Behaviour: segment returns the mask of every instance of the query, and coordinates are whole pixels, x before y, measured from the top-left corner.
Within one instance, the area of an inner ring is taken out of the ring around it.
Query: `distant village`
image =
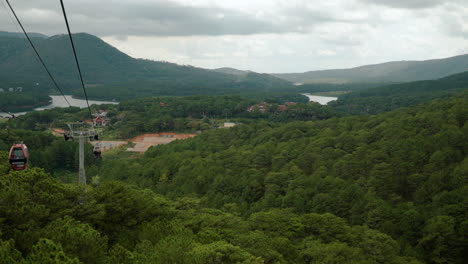
[[[144,153],[152,146],[167,144],[175,140],[179,140],[194,137],[202,133],[201,129],[192,134],[185,134],[169,132],[149,133],[143,134],[127,140],[110,140],[91,141],[90,143],[96,147],[97,146],[104,152],[126,145],[131,144],[126,149],[126,151]],[[246,109],[247,112],[258,112],[262,113],[275,112],[279,113],[285,111],[291,106],[298,104],[294,102],[287,102],[281,105],[266,103],[268,102],[263,102],[251,106]],[[84,120],[85,122],[92,125],[97,128],[101,128],[112,125],[111,120],[108,116],[109,112],[101,109],[92,114],[93,119]],[[237,122],[230,122],[227,121],[219,123],[213,123],[211,127],[215,129],[231,128],[241,124]],[[52,129],[52,133],[57,136],[63,136],[67,131],[60,129]],[[168,103],[161,102],[159,106],[164,107],[168,106]]]
[[[251,112],[258,111],[261,113],[269,112],[273,105],[265,102],[263,102],[258,104],[250,106],[247,110],[247,112]],[[274,110],[277,112],[281,112],[287,110],[289,106],[298,104],[294,102],[287,102],[281,105],[277,105],[277,109]]]

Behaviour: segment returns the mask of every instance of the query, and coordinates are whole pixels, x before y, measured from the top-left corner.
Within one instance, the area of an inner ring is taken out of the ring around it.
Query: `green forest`
[[[467,258],[468,212],[467,208],[468,174],[468,96],[467,92],[410,107],[376,115],[353,116],[336,110],[332,107],[299,103],[281,112],[276,111],[281,98],[271,99],[271,106],[265,113],[247,112],[246,108],[259,101],[238,96],[158,97],[136,99],[119,104],[99,107],[108,110],[113,124],[106,133],[117,137],[132,136],[143,132],[204,130],[198,137],[150,148],[144,155],[129,156],[112,153],[100,160],[94,159],[91,144],[86,147],[86,167],[89,186],[77,186],[77,142],[64,140],[47,132],[47,128],[64,126],[65,122],[87,118],[86,109],[66,108],[31,113],[11,120],[9,130],[0,130],[0,154],[3,158],[0,168],[0,258],[7,263],[364,263],[464,263]],[[30,150],[30,169],[20,172],[11,171],[6,158],[11,141],[25,141]],[[228,119],[242,124],[230,129],[217,129],[212,125]]]
[[[109,112],[108,116],[112,126],[107,128],[103,136],[107,138],[115,138],[126,139],[144,133],[152,133],[168,131],[177,132],[188,132],[193,133],[219,127],[224,121],[233,121],[248,124],[257,122],[261,120],[278,123],[302,120],[321,120],[344,115],[329,106],[321,106],[315,103],[304,103],[305,96],[291,96],[287,94],[272,94],[267,97],[262,96],[244,97],[235,95],[229,96],[196,96],[174,97],[152,97],[135,99],[123,102],[117,105],[107,105],[99,106],[99,109],[104,109]],[[71,107],[32,112],[14,119],[11,123],[11,128],[43,131],[52,127],[66,129],[66,122],[89,119],[89,113],[87,109],[80,109],[76,107]],[[248,108],[261,102],[267,102],[269,106],[266,112],[262,113],[257,110],[248,113]],[[279,106],[290,100],[297,103],[280,112]],[[98,106],[92,106],[93,111],[98,111]]]
[[[42,93],[28,92],[17,93],[11,92],[0,92],[0,110],[10,112],[16,112],[24,110],[30,110],[37,107],[43,106],[49,104],[50,98],[49,96]]]
[[[0,1],[0,165],[0,264],[468,264],[468,53],[468,1],[441,0],[230,1],[66,1],[41,1]]]
[[[91,52],[81,55],[90,98],[120,100],[118,105],[91,106],[91,111],[106,110],[109,124],[100,138],[107,140],[126,140],[144,133],[172,132],[193,133],[197,137],[152,147],[144,154],[130,154],[122,148],[103,153],[103,160],[94,158],[92,144],[85,144],[85,160],[88,185],[77,185],[78,143],[50,134],[52,129],[67,129],[67,123],[90,119],[88,110],[74,107],[37,111],[0,122],[0,263],[235,263],[276,264],[284,263],[359,264],[461,264],[466,262],[468,243],[468,123],[468,76],[465,72],[437,80],[402,83],[305,84],[297,86],[269,75],[250,72],[234,75],[168,63],[133,59],[89,34],[77,34],[76,38],[81,47],[88,47]],[[5,92],[0,95],[1,110],[10,112],[30,109],[48,103],[51,87],[22,39],[0,36],[0,77],[3,85],[26,88],[21,94]],[[64,59],[69,51],[64,36],[47,37],[33,38],[64,90],[76,96],[82,95],[70,62]],[[13,171],[8,164],[8,151],[12,142],[24,142],[30,149],[27,171]],[[300,93],[334,94],[340,97],[337,101],[325,106],[310,102]],[[224,122],[236,123],[234,128],[221,129]],[[2,69],[18,69],[13,75]]]
[[[419,81],[399,84],[387,85],[356,90],[351,93],[345,94],[339,97],[339,100],[330,104],[339,111],[351,114],[376,114],[391,111],[396,109],[430,101],[437,98],[447,98],[468,89],[468,71],[462,73],[453,75],[437,80]]]

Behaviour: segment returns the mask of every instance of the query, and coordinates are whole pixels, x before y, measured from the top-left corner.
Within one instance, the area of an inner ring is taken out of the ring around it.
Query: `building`
[[[259,112],[264,113],[266,112],[268,108],[268,104],[266,102],[262,102],[262,103],[256,105],[250,106],[247,110],[247,112],[252,112],[257,109],[258,109]]]
[[[95,118],[94,121],[94,125],[97,126],[106,126],[107,123],[105,119],[100,116],[99,116]]]
[[[278,105],[278,110],[276,111],[281,112],[287,110],[289,106],[298,104],[294,102],[287,102],[282,105]]]
[[[67,133],[66,132],[66,131],[62,129],[52,129],[52,131],[51,131],[53,135],[58,136],[62,136]]]
[[[108,113],[108,111],[100,109],[99,111],[98,109],[98,113],[97,116],[104,117],[106,117]]]
[[[262,103],[256,105],[250,106],[247,110],[247,112],[254,112],[257,108],[259,112],[264,113],[268,111],[270,109],[271,105],[267,104],[266,102],[262,102]],[[296,105],[298,103],[292,102],[287,102],[282,105],[278,105],[278,109],[275,111],[280,112],[285,111],[288,107],[292,105]]]

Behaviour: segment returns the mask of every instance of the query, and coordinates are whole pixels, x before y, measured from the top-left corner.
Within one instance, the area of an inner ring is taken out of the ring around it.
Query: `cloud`
[[[231,67],[267,72],[298,72],[319,69],[348,67],[394,60],[415,60],[446,57],[468,52],[466,41],[468,37],[468,0],[333,0],[321,1],[299,0],[238,0],[234,1],[218,0],[67,0],[65,2],[72,32],[85,32],[96,35],[130,55],[136,57],[168,61],[208,68]],[[59,1],[47,0],[10,1],[28,31],[52,35],[66,32]],[[0,31],[19,31],[3,10],[0,1]]]
[[[211,5],[201,6],[188,5],[166,0],[153,1],[143,0],[124,0],[118,1],[106,0],[94,1],[84,0],[65,3],[73,32],[82,31],[92,33],[100,36],[121,35],[160,36],[225,35],[245,35],[271,33],[298,32],[300,28],[290,27],[289,23],[277,23],[272,19],[266,19],[238,10],[225,8]],[[62,15],[58,4],[52,6],[51,1],[39,0],[35,1],[25,1],[14,3],[14,7],[19,15],[21,20],[33,30],[51,34],[62,33],[64,28]],[[0,18],[0,23],[12,23],[5,18]],[[320,22],[321,17],[315,22]]]
[[[307,33],[317,25],[336,22],[354,23],[359,22],[356,18],[337,15],[316,5],[309,5],[305,8],[299,5],[281,1],[266,4],[253,9],[245,9],[228,8],[220,3],[214,4],[210,1],[195,5],[188,2],[178,2],[174,0],[82,0],[65,2],[72,30],[76,32],[86,32],[100,36],[122,36],[126,35],[141,36],[209,36],[232,35],[246,35],[276,33]],[[13,3],[14,7],[21,19],[31,31],[43,32],[50,35],[64,32],[64,24],[60,7],[58,2],[47,0],[37,0],[35,1],[20,1]],[[7,20],[0,17],[0,23],[12,23]]]
[[[359,1],[371,4],[380,5],[396,8],[411,9],[421,9],[433,7],[437,6],[444,3],[445,2],[449,2],[446,0],[359,0]]]
[[[452,12],[450,15],[444,14],[441,23],[442,27],[444,28],[448,35],[453,37],[460,38],[468,39],[468,8],[464,9],[460,9],[459,12]]]

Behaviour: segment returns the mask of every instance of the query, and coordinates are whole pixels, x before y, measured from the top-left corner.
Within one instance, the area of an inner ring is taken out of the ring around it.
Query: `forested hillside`
[[[48,95],[42,93],[30,92],[29,91],[20,93],[16,92],[10,92],[0,92],[0,111],[16,112],[24,110],[29,110],[41,106],[49,104],[50,98]]]
[[[38,168],[22,172],[7,172],[7,165],[0,165],[0,230],[0,258],[5,263],[204,263],[310,263],[321,262],[346,263],[421,263],[412,258],[402,256],[397,242],[387,235],[364,226],[351,226],[344,220],[330,214],[298,214],[288,209],[277,209],[256,213],[245,219],[234,213],[201,207],[199,200],[191,198],[171,200],[148,190],[138,189],[123,183],[109,182],[83,188],[58,182]]]
[[[0,204],[0,264],[468,264],[468,5],[468,0],[440,0],[224,1],[218,0],[0,1]]]
[[[92,98],[105,99],[116,99],[120,100],[145,96],[164,95],[197,95],[246,93],[284,91],[291,87],[290,83],[272,76],[264,74],[251,73],[241,76],[220,73],[190,66],[183,66],[166,62],[159,62],[132,58],[94,36],[87,34],[73,34],[84,79],[89,90],[89,94]],[[6,85],[28,86],[39,82],[41,86],[36,88],[44,93],[53,91],[53,86],[47,75],[41,67],[25,39],[12,36],[0,36],[0,86]],[[33,37],[33,41],[51,72],[66,93],[71,93],[77,96],[82,96],[82,92],[68,37],[64,35],[58,35],[49,38]]]
[[[104,164],[99,173],[102,178],[129,182],[154,189],[159,193],[175,198],[189,196],[200,197],[202,205],[221,209],[247,217],[252,217],[261,212],[287,208],[300,215],[314,213],[330,213],[344,219],[351,225],[364,225],[390,236],[397,241],[402,254],[415,257],[427,263],[463,263],[466,258],[467,212],[466,208],[467,174],[468,131],[466,123],[468,119],[468,93],[453,98],[376,116],[360,117],[349,117],[316,122],[299,122],[280,125],[270,124],[246,125],[227,130],[207,132],[196,138],[156,147],[140,159],[111,161]],[[292,219],[281,211],[281,215],[290,224]]]
[[[76,180],[77,143],[64,141],[47,133],[16,130],[1,133],[0,148],[7,151],[10,141],[23,140],[29,145],[31,152],[31,168],[23,172],[10,172],[5,151],[0,151],[3,162],[0,166],[0,258],[13,263],[46,263],[51,261],[65,263],[350,263],[465,263],[467,241],[465,235],[468,229],[466,204],[468,135],[468,93],[451,98],[379,115],[337,118],[321,121],[279,123],[267,122],[269,118],[228,129],[210,130],[195,138],[155,147],[140,158],[118,157],[101,161],[92,158],[91,146],[87,146],[87,174],[91,183],[86,189],[69,183]],[[160,99],[143,99],[121,106],[123,111],[144,112],[161,105]],[[43,118],[51,120],[60,115],[72,117],[85,112],[76,108],[44,112]],[[185,109],[191,98],[182,98],[189,101],[172,110],[182,116],[197,108],[197,103]],[[234,109],[243,99],[225,97],[223,105]],[[204,107],[221,102],[223,98],[210,98]],[[39,169],[33,167],[44,167],[54,178]]]
[[[307,101],[306,97],[301,95],[295,96],[281,95],[273,95],[254,99],[237,96],[201,96],[140,98],[131,100],[115,105],[99,106],[99,109],[105,109],[109,112],[108,116],[110,124],[105,130],[104,137],[109,138],[127,139],[145,133],[170,132],[185,132],[194,133],[216,128],[222,126],[223,122],[229,121],[243,123],[253,123],[262,121],[285,122],[313,120],[321,120],[344,115],[331,107],[317,104],[300,102],[281,109],[279,107],[287,100]],[[67,129],[66,123],[78,120],[85,120],[89,118],[87,109],[75,108],[60,108],[34,112],[16,118],[10,123],[11,128],[43,131],[52,127],[57,128]],[[248,108],[266,100],[268,107],[263,113],[254,107],[254,111],[249,112]],[[91,107],[97,111],[97,107]]]
[[[116,105],[102,106],[108,113],[112,126],[106,130],[106,136],[129,137],[140,133],[164,131],[203,131],[198,137],[153,147],[143,156],[112,153],[100,160],[93,157],[91,145],[87,144],[85,152],[89,186],[76,186],[77,156],[77,142],[66,141],[45,131],[52,127],[65,127],[65,122],[88,119],[87,109],[67,108],[30,113],[10,121],[11,130],[0,130],[0,239],[0,258],[8,263],[306,263],[402,263],[449,263],[462,264],[467,257],[468,212],[466,207],[468,186],[468,92],[460,93],[466,79],[466,73],[435,81],[443,89],[425,84],[415,94],[432,87],[435,91],[423,100],[446,96],[459,91],[451,97],[382,114],[344,117],[331,106],[323,106],[313,103],[291,105],[279,112],[279,105],[284,97],[271,97],[265,112],[246,110],[252,105],[262,101],[236,96],[153,97],[135,99]],[[11,172],[7,162],[7,152],[11,142],[24,141],[30,148],[29,170],[22,172]],[[242,123],[231,129],[216,129],[216,124],[228,119]],[[412,87],[397,92],[407,95]]]
[[[75,182],[76,172],[78,169],[78,142],[71,141],[67,142],[61,137],[57,137],[48,132],[41,131],[41,132],[36,131],[11,129],[10,130],[2,129],[0,132],[0,152],[4,152],[1,160],[7,160],[7,152],[11,146],[12,142],[23,142],[29,147],[29,165],[35,167],[43,168],[48,173],[65,183]],[[91,145],[87,144],[85,148],[85,160],[89,172],[93,173],[93,170],[99,166],[100,161],[94,158],[92,154],[93,149]]]
[[[404,107],[410,106],[440,98],[447,98],[464,91],[468,90],[468,72],[464,72],[459,74],[449,76],[438,80],[413,82],[383,86],[357,90],[340,96],[338,101],[329,104],[336,109],[349,114],[376,114],[390,111]]]

